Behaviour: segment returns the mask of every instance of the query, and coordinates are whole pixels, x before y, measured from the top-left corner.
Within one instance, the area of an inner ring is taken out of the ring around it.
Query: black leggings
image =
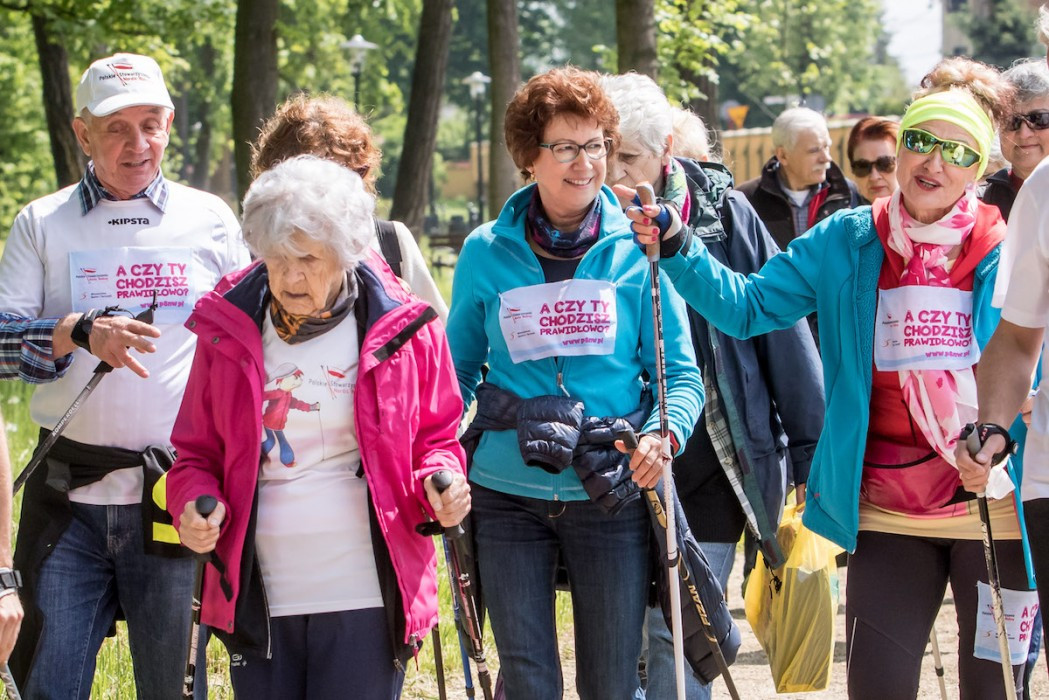
[[[954,597],[959,635],[959,683],[961,700],[991,700],[1005,697],[1001,664],[973,657],[978,599],[976,581],[988,582],[982,541],[927,538],[863,531],[858,536],[856,552],[848,559],[846,614],[848,692],[850,700],[913,700],[917,695],[923,655],[949,580]],[[1016,590],[1028,590],[1020,540],[1000,540],[995,543],[1001,586]],[[1021,689],[1023,665],[1013,667],[1017,688]]]
[[[1035,499],[1024,503],[1025,516],[1028,535],[1030,543],[1034,571],[1038,588],[1040,608],[1049,602],[1049,499]],[[1047,628],[1046,622],[1049,617],[1044,611],[1042,615],[1043,631]],[[1043,648],[1049,641],[1049,635],[1043,635]]]

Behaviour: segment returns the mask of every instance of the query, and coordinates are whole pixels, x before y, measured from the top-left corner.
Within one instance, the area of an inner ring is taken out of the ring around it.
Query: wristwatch
[[[22,587],[22,578],[19,571],[11,568],[0,568],[0,590],[19,589]]]
[[[71,332],[71,339],[74,344],[86,350],[91,353],[89,337],[93,326],[94,321],[100,313],[98,310],[93,309],[81,315],[74,325]]]

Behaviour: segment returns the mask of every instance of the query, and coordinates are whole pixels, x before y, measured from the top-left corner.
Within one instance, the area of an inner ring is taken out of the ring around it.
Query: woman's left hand
[[[452,472],[452,484],[440,494],[432,483],[432,474],[424,479],[424,488],[428,499],[435,512],[437,519],[443,527],[451,527],[461,522],[470,510],[471,501],[469,485],[464,475],[458,472]]]
[[[637,448],[633,450],[631,454],[630,467],[633,471],[632,478],[641,488],[654,488],[662,477],[664,462],[670,459],[670,454],[662,456],[662,442],[659,437],[649,434],[640,435]],[[622,452],[628,452],[622,440],[617,440],[614,445]]]

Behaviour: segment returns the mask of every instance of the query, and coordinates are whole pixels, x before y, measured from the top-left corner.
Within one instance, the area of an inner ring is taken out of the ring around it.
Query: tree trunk
[[[200,127],[195,144],[193,177],[191,181],[193,186],[202,189],[208,189],[210,177],[210,161],[212,138],[211,120],[212,116],[212,105],[210,99],[204,99],[198,106],[199,111],[197,115]],[[213,44],[209,38],[200,48],[198,56],[199,63],[203,75],[208,76],[214,75],[215,70],[216,52]]]
[[[654,0],[616,0],[616,23],[618,58],[618,73],[624,73],[632,70],[656,79],[657,75],[657,37],[656,33]]]
[[[258,130],[263,122],[275,109],[278,77],[277,66],[277,43],[276,24],[279,12],[280,0],[238,0],[236,20],[233,79],[231,100],[238,201],[242,199],[250,184],[250,145],[258,137]]]
[[[699,89],[703,96],[692,100],[689,106],[697,115],[701,117],[709,130],[720,132],[721,128],[718,103],[718,84],[707,75],[699,75],[692,78],[691,82]]]
[[[489,163],[488,214],[481,212],[481,219],[495,218],[506,201],[521,184],[520,175],[505,146],[504,129],[505,110],[521,82],[520,54],[516,5],[515,0],[488,0],[489,62],[491,78],[491,111],[489,137]]]
[[[33,13],[32,23],[43,87],[43,100],[58,188],[71,184],[81,179],[86,165],[86,157],[79,146],[71,126],[71,119],[75,111],[70,84],[68,56],[64,47],[55,40],[51,33],[46,18]]]
[[[419,27],[418,42],[402,150],[390,215],[391,219],[401,221],[418,237],[422,227],[436,142],[438,120],[450,44],[454,0],[427,0],[423,5]]]

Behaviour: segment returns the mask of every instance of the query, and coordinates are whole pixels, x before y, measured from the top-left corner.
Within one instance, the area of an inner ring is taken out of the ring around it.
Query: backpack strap
[[[394,224],[390,221],[375,219],[375,231],[379,241],[381,254],[397,277],[402,277],[402,270],[401,266],[402,258],[400,247],[398,242]]]

